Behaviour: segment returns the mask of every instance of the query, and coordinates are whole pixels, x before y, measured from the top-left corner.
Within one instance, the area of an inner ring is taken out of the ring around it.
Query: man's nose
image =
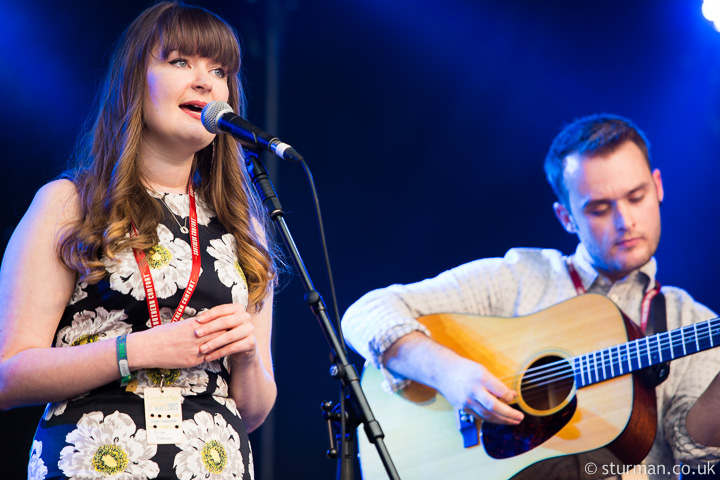
[[[615,210],[614,219],[615,228],[618,230],[629,230],[633,228],[635,224],[635,217],[631,207],[623,202],[619,202],[616,206]]]

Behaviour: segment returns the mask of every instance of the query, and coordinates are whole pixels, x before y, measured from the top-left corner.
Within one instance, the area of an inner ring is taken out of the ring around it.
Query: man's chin
[[[633,252],[637,254],[632,255],[628,255],[618,266],[618,270],[623,273],[623,277],[628,275],[633,271],[638,269],[642,267],[649,262],[652,256],[646,249],[644,252]]]

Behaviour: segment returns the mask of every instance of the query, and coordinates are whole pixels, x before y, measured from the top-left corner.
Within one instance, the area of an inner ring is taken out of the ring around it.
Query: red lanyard
[[[189,282],[186,288],[179,304],[171,320],[173,322],[180,320],[184,311],[187,306],[197,284],[200,273],[201,261],[199,244],[197,216],[194,192],[192,186],[189,186],[190,215],[189,222],[189,231],[191,244],[192,258],[192,267]],[[141,274],[152,327],[158,326],[162,323],[160,318],[157,297],[149,267],[145,260],[145,254],[142,250],[133,249],[136,260]],[[137,231],[133,223],[133,234],[137,237]]]
[[[645,332],[649,318],[651,301],[660,291],[661,285],[656,279],[654,287],[646,292],[643,298],[641,312],[641,331]],[[578,295],[586,294],[586,291],[576,270],[570,257],[566,257],[566,262],[567,268],[572,281]]]

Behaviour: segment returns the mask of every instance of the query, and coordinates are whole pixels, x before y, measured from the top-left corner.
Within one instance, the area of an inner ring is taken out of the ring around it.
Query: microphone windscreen
[[[210,132],[216,134],[222,133],[218,127],[218,121],[221,116],[228,112],[234,112],[230,105],[228,103],[221,101],[213,101],[207,104],[206,104],[201,113],[201,121],[205,128]]]

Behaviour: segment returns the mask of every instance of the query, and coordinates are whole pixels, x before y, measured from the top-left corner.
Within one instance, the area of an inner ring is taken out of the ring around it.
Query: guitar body
[[[385,434],[385,444],[402,479],[571,479],[604,478],[602,464],[638,464],[646,455],[653,443],[656,425],[656,403],[654,391],[632,375],[621,376],[576,390],[571,377],[565,375],[565,384],[558,389],[549,389],[538,401],[524,382],[532,376],[528,373],[544,363],[563,364],[563,359],[609,347],[638,337],[638,329],[627,320],[613,303],[603,296],[588,294],[579,296],[529,316],[512,318],[498,318],[450,314],[429,315],[419,319],[431,332],[433,339],[462,355],[483,365],[521,394],[518,404],[527,417],[519,427],[501,427],[476,421],[479,440],[475,446],[465,447],[458,425],[457,411],[442,396],[426,386],[416,383],[406,388],[401,394],[389,395],[381,389],[382,374],[372,366],[366,363],[361,382],[371,407]],[[365,479],[381,479],[387,476],[375,448],[363,433],[358,433],[362,473]],[[589,461],[595,463],[598,468],[586,467]]]

